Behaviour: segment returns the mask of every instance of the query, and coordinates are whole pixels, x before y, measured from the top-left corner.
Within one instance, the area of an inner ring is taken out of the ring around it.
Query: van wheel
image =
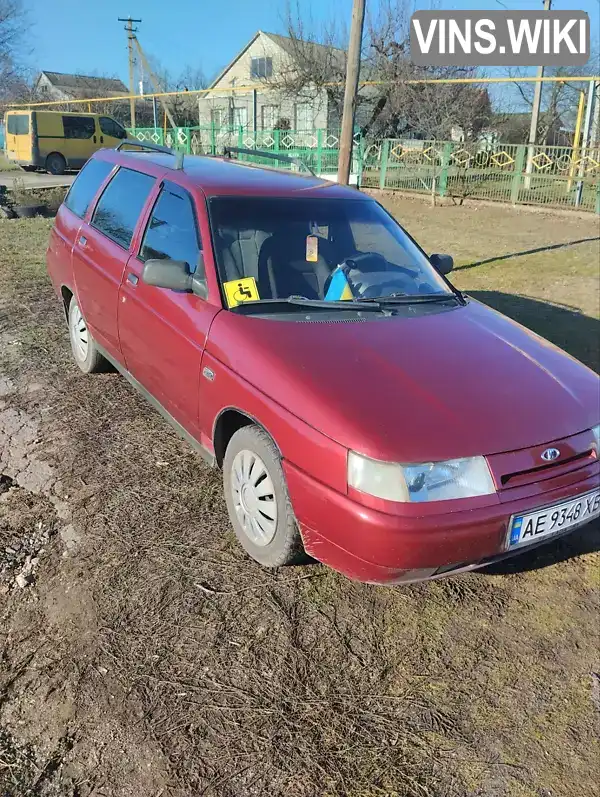
[[[250,425],[241,428],[233,435],[226,450],[223,465],[224,489],[229,516],[239,542],[249,555],[263,566],[272,567],[301,563],[306,560],[301,538],[291,505],[279,453],[273,441],[265,431],[256,425]]]
[[[66,167],[66,159],[59,153],[54,152],[47,156],[45,166],[47,172],[54,175],[60,175],[64,174]]]
[[[69,305],[68,318],[69,334],[73,356],[80,369],[85,373],[93,373],[106,370],[108,364],[106,360],[98,350],[97,346],[88,329],[75,297],[72,297]]]

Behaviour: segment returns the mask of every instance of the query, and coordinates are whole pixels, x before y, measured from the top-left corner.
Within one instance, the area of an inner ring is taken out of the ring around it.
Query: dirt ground
[[[244,557],[229,529],[218,472],[210,471],[116,373],[84,377],[71,362],[65,325],[43,267],[50,220],[0,221],[0,768],[0,795],[14,797],[197,797],[592,797],[599,794],[600,639],[599,635],[600,529],[597,525],[491,571],[401,589],[355,584],[319,565],[268,572]],[[391,210],[428,251],[451,252],[457,259],[456,284],[559,343],[598,369],[599,233],[597,218],[577,219],[498,208],[431,208],[419,201],[385,199]]]

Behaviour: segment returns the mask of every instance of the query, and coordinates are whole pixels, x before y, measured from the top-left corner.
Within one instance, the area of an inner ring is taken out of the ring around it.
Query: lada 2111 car
[[[109,362],[127,377],[209,462],[221,468],[229,517],[241,546],[259,563],[273,567],[295,562],[305,553],[356,580],[390,584],[423,580],[480,567],[571,531],[600,515],[599,451],[600,423],[599,376],[526,328],[456,290],[447,279],[453,260],[445,255],[428,255],[372,197],[324,180],[216,157],[176,157],[168,152],[128,150],[96,152],[74,182],[56,218],[47,253],[48,270],[67,317],[73,356],[84,373],[98,371]]]

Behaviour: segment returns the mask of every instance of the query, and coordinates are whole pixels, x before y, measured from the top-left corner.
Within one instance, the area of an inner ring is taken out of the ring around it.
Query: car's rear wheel
[[[69,305],[68,318],[69,334],[73,356],[80,369],[86,374],[106,370],[107,362],[99,351],[95,342],[89,331],[76,299],[72,297]]]
[[[47,172],[54,175],[63,175],[66,169],[66,159],[59,153],[55,152],[48,155],[46,159],[45,167]]]
[[[301,563],[305,555],[299,531],[292,509],[279,453],[273,441],[265,431],[256,425],[248,425],[235,432],[228,444],[223,463],[223,476],[226,501],[230,519],[239,542],[249,555],[265,567],[272,567]]]

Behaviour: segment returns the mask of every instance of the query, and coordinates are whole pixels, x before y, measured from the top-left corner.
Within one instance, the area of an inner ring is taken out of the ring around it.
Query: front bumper
[[[534,545],[507,551],[507,528],[512,515],[525,513],[562,500],[573,498],[597,488],[600,482],[600,465],[597,461],[554,483],[548,480],[543,491],[524,496],[521,489],[513,500],[503,495],[501,501],[493,505],[438,514],[427,514],[419,517],[387,513],[366,506],[321,484],[288,462],[284,463],[290,497],[307,552],[316,559],[355,580],[381,584],[408,583],[442,577],[482,567],[531,549]],[[540,540],[539,544],[553,541],[558,535]]]

